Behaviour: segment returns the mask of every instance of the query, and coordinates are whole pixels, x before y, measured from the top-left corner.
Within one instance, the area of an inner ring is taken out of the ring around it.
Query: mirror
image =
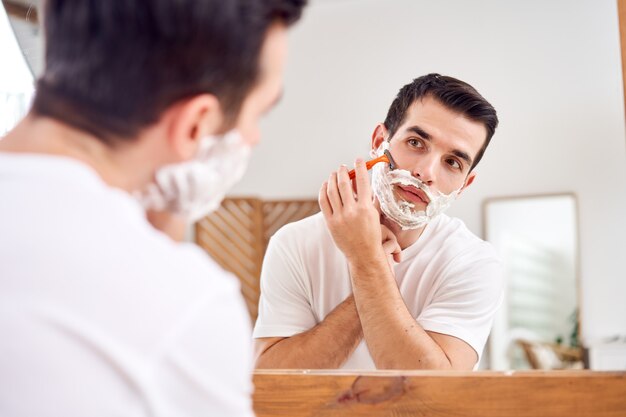
[[[578,215],[577,243],[579,286],[578,297],[573,280],[562,293],[579,302],[581,341],[585,346],[626,336],[626,304],[622,300],[626,287],[622,265],[626,243],[626,142],[617,8],[615,0],[597,0],[534,2],[463,1],[431,2],[424,0],[311,0],[302,20],[291,32],[283,101],[262,123],[262,141],[255,151],[246,178],[232,191],[231,196],[250,196],[267,200],[315,199],[321,183],[342,163],[350,164],[356,156],[367,157],[373,128],[382,119],[399,88],[419,75],[434,72],[455,76],[472,84],[497,108],[501,123],[477,171],[477,179],[447,213],[463,220],[473,233],[485,239],[481,206],[485,200],[512,195],[536,195],[573,193],[576,203],[574,210]],[[41,40],[31,45],[26,39],[37,35],[39,30],[21,31],[15,6],[21,6],[21,16],[33,16],[35,1],[3,0],[15,29],[23,49],[35,74],[43,67],[33,57],[42,56]],[[482,368],[517,366],[513,363],[485,362]],[[569,334],[566,328],[558,332],[567,340]]]
[[[544,369],[580,367],[578,304],[578,252],[577,209],[575,196],[571,194],[488,199],[483,206],[485,238],[495,246],[504,265],[505,277],[505,293],[503,305],[496,316],[489,343],[489,354],[490,368],[496,370],[539,368]],[[578,361],[560,356],[564,350],[574,354],[578,351]]]
[[[622,300],[626,290],[622,261],[626,242],[626,141],[617,6],[615,0],[597,0],[533,2],[461,1],[432,2],[411,0],[376,1],[312,1],[303,19],[291,34],[284,98],[263,124],[263,140],[256,150],[247,175],[232,195],[279,199],[315,198],[322,182],[342,163],[351,164],[356,156],[367,157],[373,128],[384,116],[399,88],[419,75],[434,72],[455,76],[475,86],[497,108],[501,123],[478,168],[476,180],[451,207],[447,214],[462,219],[472,232],[483,239],[482,201],[512,195],[575,194],[578,215],[580,340],[586,347],[626,335],[626,304]],[[626,348],[622,347],[621,360],[611,362],[617,367],[626,364]],[[490,369],[489,360],[482,362],[481,369]],[[576,292],[573,280],[569,291]]]

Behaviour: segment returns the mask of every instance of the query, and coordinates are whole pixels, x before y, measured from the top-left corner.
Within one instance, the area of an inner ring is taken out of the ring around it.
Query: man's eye
[[[417,147],[419,148],[423,147],[421,140],[415,139],[413,138],[408,140],[409,145],[413,147]]]
[[[455,169],[461,170],[462,168],[461,164],[456,160],[454,159],[448,159],[447,162],[449,165],[451,167]]]

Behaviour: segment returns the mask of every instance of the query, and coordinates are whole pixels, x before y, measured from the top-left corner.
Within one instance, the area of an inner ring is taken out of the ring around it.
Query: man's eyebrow
[[[418,126],[411,126],[407,128],[408,129],[406,130],[414,133],[425,139],[430,141],[432,139],[431,135],[424,131],[423,129]]]
[[[421,137],[426,140],[430,141],[432,140],[432,136],[418,126],[413,126],[407,127],[407,131],[413,132]],[[470,166],[472,165],[472,159],[466,152],[456,149],[451,151],[452,154],[462,159]]]
[[[462,159],[470,166],[472,165],[472,158],[465,152],[458,150],[453,150],[451,153],[456,156]]]

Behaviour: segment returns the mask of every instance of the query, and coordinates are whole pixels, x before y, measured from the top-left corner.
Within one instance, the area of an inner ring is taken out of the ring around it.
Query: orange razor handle
[[[388,162],[390,162],[386,154],[384,154],[379,157],[368,161],[366,162],[366,166],[367,170],[369,170],[376,164],[380,162],[390,163]],[[349,175],[350,179],[354,179],[356,174],[354,169],[349,171]]]

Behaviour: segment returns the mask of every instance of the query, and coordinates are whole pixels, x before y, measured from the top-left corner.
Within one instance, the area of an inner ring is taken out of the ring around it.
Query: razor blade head
[[[397,169],[397,166],[389,151],[390,150],[384,150],[384,154],[386,155],[389,162],[389,166],[390,170],[394,170]]]

